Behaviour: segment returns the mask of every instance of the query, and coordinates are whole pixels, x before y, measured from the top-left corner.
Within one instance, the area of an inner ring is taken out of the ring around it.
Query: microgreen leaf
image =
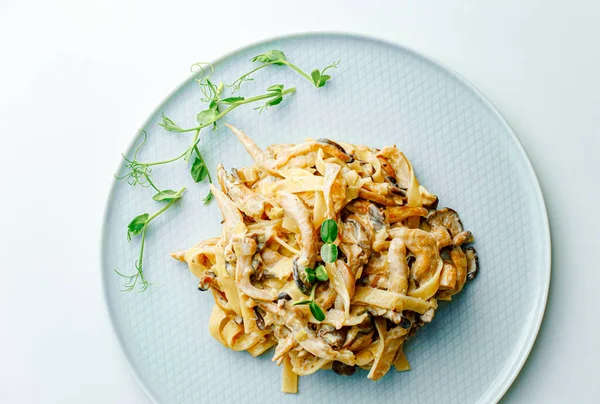
[[[181,194],[175,191],[171,190],[164,190],[154,195],[152,199],[156,201],[162,201],[169,202],[175,199],[179,199],[183,196]]]
[[[315,275],[318,281],[324,282],[328,280],[328,274],[324,266],[323,265],[319,265],[315,270]]]
[[[277,97],[269,101],[265,104],[269,106],[274,106],[279,104],[281,103],[283,98],[281,97]]]
[[[306,274],[308,282],[312,284],[313,283],[315,282],[316,277],[315,270],[312,269],[307,267],[304,270]]]
[[[332,243],[326,243],[322,245],[320,253],[323,260],[327,263],[334,263],[338,256],[338,250],[336,245]]]
[[[208,108],[210,109],[203,110],[198,113],[196,117],[196,118],[198,122],[201,126],[205,126],[209,124],[214,121],[217,117],[218,113],[216,110],[212,109]]]
[[[175,123],[163,113],[162,114],[162,121],[159,125],[168,131],[177,133],[181,133],[184,131],[180,126]]]
[[[300,301],[295,302],[291,305],[297,306],[298,305],[304,305],[309,304],[313,301],[311,300],[302,300]]]
[[[338,235],[338,227],[336,221],[332,219],[327,219],[322,223],[320,232],[322,241],[326,243],[331,243],[335,241]]]
[[[280,93],[283,91],[284,87],[282,84],[275,84],[277,85],[273,85],[267,88],[267,91],[272,92]]]
[[[311,72],[311,77],[315,86],[318,86],[318,83],[321,77],[321,74],[319,70],[317,69],[316,69]]]
[[[271,50],[264,53],[256,56],[249,60],[252,62],[257,62],[257,61],[265,63],[269,63],[276,62],[272,64],[280,65],[284,64],[276,61],[281,60],[286,60],[284,53],[278,50]]]
[[[310,310],[313,316],[316,320],[321,321],[325,320],[325,315],[322,310],[315,301],[310,301],[309,306]]]
[[[198,183],[204,180],[208,175],[208,170],[205,164],[200,158],[196,157],[196,158],[193,163],[191,169],[191,175],[193,179],[196,183]]]
[[[327,75],[321,75],[316,85],[319,88],[325,86],[326,82],[331,79],[331,76]]]
[[[148,222],[149,214],[145,213],[136,217],[129,223],[128,228],[127,237],[130,242],[132,236],[136,236],[140,234]]]
[[[245,100],[244,99],[244,97],[230,97],[226,98],[219,101],[226,104],[233,104],[237,102]]]

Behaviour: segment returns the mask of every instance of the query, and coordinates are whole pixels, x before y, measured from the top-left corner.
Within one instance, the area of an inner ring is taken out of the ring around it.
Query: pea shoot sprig
[[[253,80],[253,74],[270,65],[285,66],[295,71],[317,88],[323,87],[332,77],[326,71],[337,68],[339,61],[334,62],[322,69],[313,69],[310,75],[288,60],[281,50],[271,50],[254,57],[249,61],[262,63],[228,85],[222,81],[216,82],[213,78],[215,70],[211,63],[197,63],[192,66],[192,71],[199,71],[197,81],[202,95],[200,100],[208,105],[196,115],[197,125],[189,128],[183,128],[163,113],[159,125],[169,132],[182,134],[193,133],[192,139],[188,147],[175,157],[154,161],[139,161],[137,155],[146,143],[148,136],[144,131],[144,138],[131,157],[123,155],[127,172],[123,175],[114,177],[120,180],[126,180],[129,185],[134,186],[151,187],[156,193],[152,199],[158,202],[168,203],[153,215],[140,214],[129,223],[127,237],[137,236],[141,234],[141,239],[139,257],[135,264],[136,273],[132,275],[124,275],[116,270],[118,274],[127,279],[124,290],[131,291],[141,284],[141,291],[146,290],[150,284],[145,278],[142,266],[147,227],[152,220],[167,210],[182,197],[185,187],[178,191],[159,188],[152,178],[152,169],[179,161],[191,162],[189,172],[194,182],[200,183],[206,180],[213,182],[211,175],[199,147],[202,129],[209,128],[216,129],[218,121],[240,106],[248,104],[259,104],[255,109],[260,113],[281,103],[283,99],[296,91],[295,87],[286,88],[283,84],[277,84],[267,87],[265,92],[256,96],[245,97],[237,94],[244,82]],[[203,199],[204,204],[208,204],[214,198],[210,191]],[[225,97],[226,90],[230,90],[230,94]]]
[[[315,269],[309,268],[304,269],[308,283],[313,285],[312,287],[309,299],[301,300],[293,303],[293,305],[308,305],[312,314],[318,321],[322,321],[326,318],[323,311],[316,302],[315,297],[317,282],[324,282],[329,279],[327,271],[323,265],[319,265]],[[334,263],[338,255],[338,249],[334,242],[337,238],[338,234],[338,229],[336,221],[332,219],[327,219],[322,223],[320,232],[321,238],[324,243],[321,248],[321,257],[325,263]]]
[[[115,270],[117,274],[126,279],[123,291],[133,291],[138,283],[142,285],[140,291],[145,291],[150,284],[145,278],[143,270],[143,261],[145,244],[148,227],[151,222],[170,208],[176,201],[180,199],[185,191],[185,188],[181,188],[178,192],[172,193],[174,191],[164,191],[155,195],[155,199],[155,200],[168,202],[165,206],[151,215],[146,213],[137,216],[128,224],[127,237],[128,241],[131,241],[133,236],[137,236],[141,234],[140,249],[138,258],[135,263],[136,273],[131,275],[127,275]]]

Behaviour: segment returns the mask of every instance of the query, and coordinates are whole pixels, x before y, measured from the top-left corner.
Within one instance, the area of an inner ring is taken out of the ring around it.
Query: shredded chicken
[[[369,370],[368,377],[378,381],[394,364],[397,369],[409,369],[402,348],[405,341],[413,336],[417,328],[432,321],[440,300],[451,300],[478,272],[478,259],[471,232],[464,230],[457,213],[449,208],[437,209],[438,197],[419,184],[409,159],[393,145],[380,150],[323,139],[297,144],[271,145],[263,152],[249,136],[227,124],[254,160],[256,165],[226,172],[222,165],[217,166],[217,177],[222,190],[210,185],[223,219],[222,236],[201,242],[185,251],[173,253],[173,258],[187,263],[192,273],[200,279],[198,290],[211,290],[215,302],[209,326],[211,335],[224,345],[234,350],[247,350],[255,357],[275,346],[273,360],[283,366],[285,378],[311,374],[320,369],[331,369],[340,375],[352,375],[357,366]],[[337,223],[337,257],[325,262],[320,252],[323,245],[320,235],[321,224],[329,218]],[[319,278],[313,275],[321,265]]]

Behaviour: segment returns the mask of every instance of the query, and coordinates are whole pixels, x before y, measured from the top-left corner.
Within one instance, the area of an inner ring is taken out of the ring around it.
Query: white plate
[[[171,259],[168,254],[220,233],[220,216],[215,202],[205,208],[200,201],[208,186],[193,183],[183,162],[154,169],[154,180],[164,188],[188,187],[189,191],[178,205],[153,222],[146,241],[145,272],[153,285],[144,293],[120,293],[122,281],[112,270],[133,271],[140,240],[126,241],[126,226],[136,214],[157,211],[159,204],[151,200],[152,190],[116,182],[108,201],[103,238],[102,265],[106,297],[116,333],[139,381],[153,401],[164,403],[218,402],[223,403],[301,402],[306,403],[439,403],[493,402],[499,399],[515,378],[531,349],[543,315],[550,277],[550,237],[544,202],[534,171],[514,133],[493,106],[467,82],[438,63],[399,46],[357,36],[325,34],[286,37],[250,46],[216,61],[216,79],[230,81],[251,68],[250,57],[270,49],[282,49],[290,60],[309,71],[340,58],[340,67],[332,72],[333,79],[325,88],[317,89],[288,69],[275,67],[261,71],[241,92],[246,95],[259,94],[270,85],[280,83],[299,88],[295,95],[260,115],[250,107],[241,107],[225,118],[254,138],[260,146],[324,137],[378,147],[395,144],[409,156],[423,185],[440,197],[440,205],[457,209],[466,228],[474,232],[481,272],[450,305],[443,305],[432,322],[406,348],[413,370],[404,374],[391,371],[377,383],[369,381],[362,370],[349,379],[324,371],[301,379],[299,396],[280,393],[280,370],[266,355],[258,359],[225,349],[208,334],[207,323],[212,305],[212,295],[196,291],[197,282],[184,265]],[[197,83],[191,77],[155,111],[143,127],[149,134],[148,143],[139,156],[141,160],[162,159],[178,155],[190,142],[190,134],[171,134],[157,126],[162,111],[183,127],[193,127],[196,113],[203,108]],[[222,125],[216,131],[204,130],[201,148],[211,170],[219,162],[240,168],[251,161],[233,136]]]

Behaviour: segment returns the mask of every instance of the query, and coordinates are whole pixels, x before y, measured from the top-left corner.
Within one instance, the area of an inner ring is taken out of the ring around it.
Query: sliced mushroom
[[[470,232],[465,232],[457,212],[449,208],[445,208],[436,211],[429,216],[427,222],[434,231],[437,228],[444,228],[448,230],[453,240],[453,245],[459,245],[461,244],[470,238]]]
[[[454,246],[459,246],[463,244],[469,243],[473,241],[473,237],[471,232],[469,231],[463,231],[455,236],[452,241]]]
[[[303,270],[307,267],[301,267],[298,263],[298,257],[293,259],[292,270],[294,280],[297,287],[302,293],[306,295],[310,295],[312,285],[309,281],[305,270]]]
[[[409,218],[409,217],[426,216],[428,213],[427,209],[420,207],[398,206],[388,207],[385,210],[385,217],[389,223],[394,223],[401,222]]]
[[[399,202],[396,198],[400,198],[396,196],[384,196],[380,194],[373,192],[363,188],[359,189],[359,198],[365,199],[385,206],[396,206],[402,203],[401,199]]]
[[[245,227],[242,215],[233,202],[226,195],[211,184],[210,189],[222,214],[224,221],[224,229],[228,240],[232,233],[240,223],[242,226],[242,232]]]
[[[346,328],[342,328],[338,330],[332,325],[326,324],[322,324],[317,332],[317,336],[319,337],[329,344],[332,348],[337,349],[341,348],[346,340],[347,332]]]
[[[464,250],[467,261],[467,281],[471,281],[477,276],[479,268],[478,255],[476,251],[473,247],[469,247]]]
[[[215,273],[211,271],[206,271],[200,278],[199,282],[198,287],[197,287],[199,291],[207,291],[209,288],[214,287],[218,287],[218,282],[216,281],[216,277],[217,277]]]
[[[264,151],[259,148],[253,140],[240,130],[229,124],[225,124],[236,136],[245,148],[257,165],[257,166],[265,171],[270,174],[276,176],[281,176],[275,166],[275,161],[267,155]]]
[[[421,185],[419,188],[420,193],[422,198],[422,205],[429,210],[433,210],[437,209],[438,204],[439,200],[437,196],[429,192],[426,188]]]
[[[350,376],[354,374],[356,369],[355,366],[350,366],[338,361],[334,361],[332,365],[332,369],[336,374],[344,376]]]
[[[260,330],[264,330],[265,328],[264,312],[260,307],[256,306],[254,308],[256,324],[257,326]]]
[[[351,155],[347,153],[345,149],[337,143],[328,139],[324,138],[320,138],[315,141],[320,144],[323,151],[332,156],[337,158],[346,163],[351,163],[355,160]]]
[[[236,177],[237,172],[233,169],[233,174],[228,176],[222,164],[217,165],[217,174],[218,180],[222,188],[225,192],[235,204],[238,209],[254,219],[259,219],[261,218],[265,208],[265,202],[264,198],[250,189]]]
[[[291,219],[295,221],[300,231],[300,236],[301,254],[297,264],[303,269],[307,267],[313,268],[315,263],[316,257],[318,239],[311,218],[311,214],[305,204],[294,194],[287,192],[280,192],[277,197],[279,203]]]
[[[339,248],[345,256],[348,264],[352,273],[356,275],[366,263],[371,253],[372,235],[356,216],[351,215],[341,222],[339,236],[340,241]]]
[[[457,283],[455,288],[452,294],[455,294],[461,291],[466,281],[467,273],[467,259],[465,254],[463,250],[459,247],[454,247],[450,252],[450,256],[453,264],[457,270]]]
[[[266,301],[272,301],[276,299],[277,293],[271,290],[260,289],[251,283],[251,276],[254,271],[252,265],[252,260],[257,247],[254,238],[246,237],[241,240],[237,239],[233,241],[234,249],[237,257],[235,275],[235,282],[239,289],[252,299]]]

